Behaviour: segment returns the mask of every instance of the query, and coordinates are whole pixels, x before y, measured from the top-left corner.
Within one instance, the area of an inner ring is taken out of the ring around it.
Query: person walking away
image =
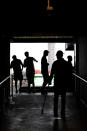
[[[74,67],[72,65],[72,56],[70,55],[67,57],[68,61],[68,73],[67,71],[68,75],[68,86],[67,90],[70,92],[73,92],[74,94],[74,84],[73,77],[72,73],[74,72]]]
[[[49,51],[48,50],[44,50],[43,55],[41,59],[41,71],[43,78],[43,84],[41,88],[41,94],[47,93],[48,92],[44,91],[44,89],[49,81],[48,67],[49,63],[47,62],[47,58]]]
[[[66,96],[67,82],[67,69],[68,71],[67,60],[66,62],[63,58],[63,53],[60,49],[59,52],[58,50],[56,54],[57,60],[53,62],[51,70],[50,79],[49,84],[51,84],[52,79],[54,76],[54,117],[58,117],[58,105],[59,99],[58,99],[60,94],[61,98],[61,117],[64,118],[65,118],[65,110]]]
[[[19,59],[17,59],[16,55],[13,55],[12,58],[13,59],[10,65],[10,68],[13,68],[14,74],[15,85],[16,93],[18,92],[17,85],[18,79],[20,82],[20,86],[19,91],[21,89],[23,77],[22,73],[23,65],[21,60]]]
[[[26,67],[26,75],[28,82],[28,92],[30,93],[31,92],[30,88],[30,84],[34,85],[33,86],[33,92],[35,92],[34,78],[35,72],[34,63],[32,62],[36,61],[34,62],[39,62],[34,58],[29,56],[29,52],[25,51],[27,52],[24,53],[26,58],[24,60],[24,67]]]

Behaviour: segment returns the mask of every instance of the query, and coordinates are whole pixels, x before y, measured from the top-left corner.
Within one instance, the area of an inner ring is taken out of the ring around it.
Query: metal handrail
[[[75,76],[86,83],[87,83],[87,80],[84,79],[80,76],[74,73],[72,74]]]
[[[87,80],[86,80],[80,76],[74,73],[73,74],[73,75],[80,79],[86,83],[87,83]],[[11,77],[9,76],[5,78],[0,84],[0,85],[9,78]],[[34,76],[37,77],[43,77],[41,76]],[[25,80],[25,79],[24,78],[24,80]]]
[[[10,74],[9,76],[4,79],[4,80],[0,82],[0,86],[1,85],[10,78]]]

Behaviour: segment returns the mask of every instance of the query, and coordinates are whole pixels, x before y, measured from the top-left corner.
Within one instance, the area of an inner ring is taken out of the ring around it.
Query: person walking
[[[49,84],[51,84],[52,79],[54,76],[54,117],[58,117],[58,104],[59,98],[58,100],[60,94],[61,98],[61,117],[63,117],[64,119],[65,115],[65,108],[66,98],[65,100],[66,96],[67,82],[67,72],[68,68],[67,61],[66,62],[63,58],[63,53],[60,49],[59,51],[57,51],[56,55],[57,59],[58,60],[54,61],[52,65],[50,77]]]
[[[10,68],[13,68],[14,74],[15,85],[16,93],[18,92],[17,85],[18,79],[20,82],[20,86],[19,91],[21,89],[23,76],[22,74],[23,64],[21,60],[19,59],[17,59],[16,55],[13,55],[12,58],[13,59],[10,65]]]
[[[67,55],[68,63],[68,73],[67,71],[68,75],[68,86],[67,90],[70,92],[74,93],[74,84],[73,75],[72,75],[74,71],[74,67],[72,65],[72,56],[70,54],[68,57]]]
[[[32,84],[33,85],[33,92],[35,92],[35,88],[34,87],[35,87],[34,82],[34,78],[35,72],[34,63],[32,62],[36,61],[34,62],[39,62],[34,58],[29,56],[29,52],[25,51],[27,52],[24,53],[26,58],[24,60],[24,67],[26,67],[26,75],[28,82],[28,92],[30,93],[31,92],[30,89],[30,84]]]
[[[44,92],[44,89],[49,81],[49,77],[48,68],[49,63],[47,62],[47,58],[49,51],[48,50],[44,50],[43,55],[41,59],[41,71],[43,78],[43,84],[41,88],[41,93],[43,94],[48,92]]]

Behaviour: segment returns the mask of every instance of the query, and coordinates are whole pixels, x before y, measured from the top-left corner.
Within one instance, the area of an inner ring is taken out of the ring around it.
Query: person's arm
[[[23,63],[21,61],[22,71],[23,69]]]
[[[32,59],[36,62],[39,62],[34,58]]]
[[[20,64],[22,68],[21,68],[23,71],[23,64],[21,60],[19,60]]]
[[[26,67],[26,63],[24,59],[23,67]]]

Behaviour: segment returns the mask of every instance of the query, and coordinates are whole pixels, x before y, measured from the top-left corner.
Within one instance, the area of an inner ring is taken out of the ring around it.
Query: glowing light
[[[53,6],[50,6],[50,0],[48,0],[47,10],[53,10],[54,9]]]

